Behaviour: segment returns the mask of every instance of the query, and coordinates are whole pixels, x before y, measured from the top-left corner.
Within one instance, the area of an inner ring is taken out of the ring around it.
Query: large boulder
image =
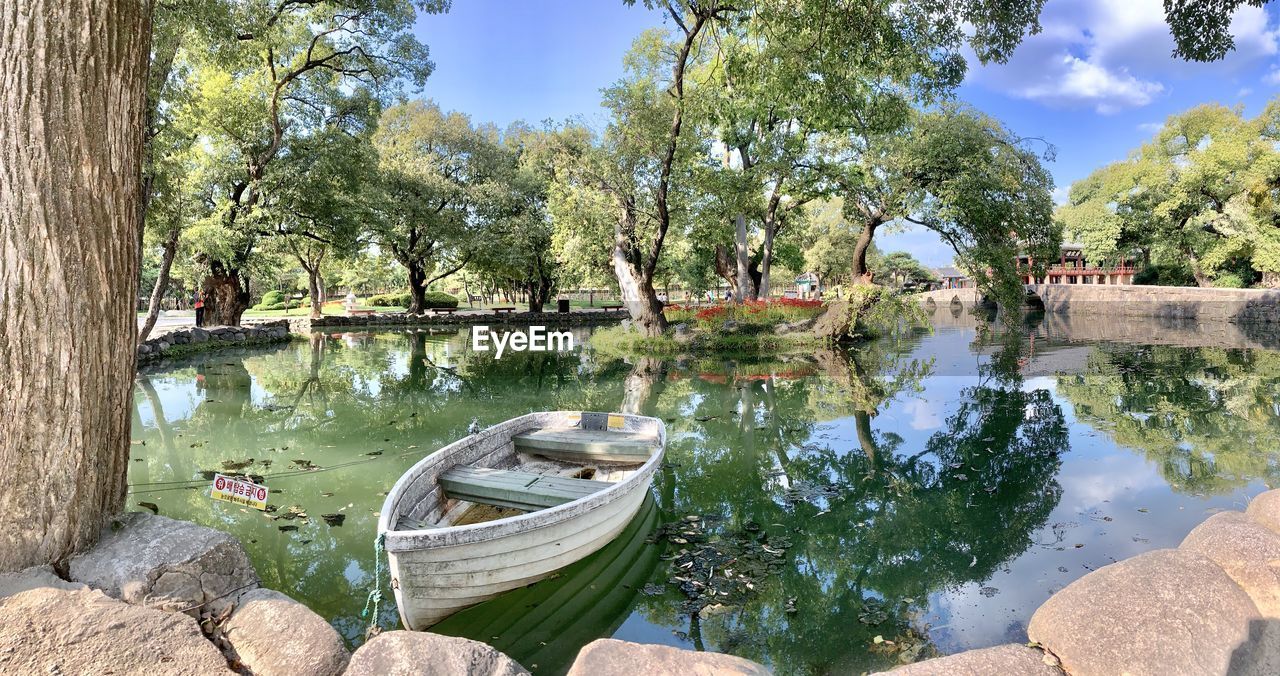
[[[0,599],[26,591],[39,588],[53,588],[67,590],[86,589],[85,585],[66,581],[58,577],[51,566],[46,565],[29,568],[18,572],[0,574]]]
[[[631,676],[635,674],[650,676],[764,676],[771,673],[767,668],[749,660],[721,653],[697,652],[662,645],[640,644],[613,639],[599,639],[582,648],[569,671],[568,676]]]
[[[1280,488],[1262,493],[1251,500],[1246,510],[1246,514],[1251,518],[1261,523],[1276,532],[1280,534]]]
[[[239,540],[226,533],[192,523],[140,512],[126,514],[118,524],[104,531],[102,539],[94,548],[70,560],[70,578],[130,603],[167,610],[188,612],[194,617],[203,612],[218,614],[233,605],[239,594],[258,585],[258,578]]]
[[[894,676],[931,676],[943,674],[947,676],[989,676],[999,674],[1026,676],[1063,676],[1063,672],[1057,665],[1057,659],[1038,649],[1018,644],[1007,644],[989,648],[972,650],[906,665],[880,674],[890,674]]]
[[[1179,674],[1216,674],[1239,673],[1239,664],[1267,664],[1270,638],[1262,635],[1263,620],[1252,600],[1216,563],[1204,556],[1187,550],[1164,549],[1148,552],[1099,569],[1083,577],[1052,596],[1034,614],[1028,627],[1029,637],[1060,658],[1063,669],[1073,676],[1128,674],[1132,676]]]
[[[341,674],[350,656],[341,637],[323,618],[302,604],[277,591],[259,588],[242,595],[236,608],[223,628],[225,637],[245,668],[256,676],[290,676],[297,674],[328,676]]]
[[[1218,564],[1233,580],[1249,594],[1261,614],[1271,619],[1280,619],[1280,535],[1240,512],[1231,511],[1216,514],[1199,525],[1182,542],[1180,549],[1199,553]]]
[[[345,676],[526,676],[530,673],[516,662],[491,646],[464,638],[446,636],[424,632],[391,631],[382,633],[356,650],[349,663]]]
[[[115,673],[169,675],[230,673],[225,659],[213,643],[205,638],[195,620],[185,615],[129,605],[110,598],[99,591],[86,589],[39,588],[15,594],[0,600],[0,674],[98,674]]]

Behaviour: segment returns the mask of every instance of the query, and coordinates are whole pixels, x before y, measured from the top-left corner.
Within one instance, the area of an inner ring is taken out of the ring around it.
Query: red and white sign
[[[214,499],[225,501],[265,511],[268,494],[268,487],[245,480],[238,479],[218,474],[214,477],[211,494]]]

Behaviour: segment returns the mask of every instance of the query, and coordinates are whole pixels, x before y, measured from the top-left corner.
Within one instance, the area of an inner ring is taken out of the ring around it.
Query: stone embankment
[[[173,330],[153,337],[137,346],[137,356],[140,364],[164,357],[223,346],[229,347],[290,341],[290,326],[288,322],[281,320],[246,326],[232,326],[196,327]]]
[[[1210,517],[1189,533],[1178,548],[1151,551],[1098,569],[1055,593],[1034,614],[1027,630],[1032,643],[975,650],[912,664],[889,672],[894,676],[1008,674],[1065,674],[1072,676],[1132,675],[1204,675],[1260,676],[1280,674],[1280,489],[1258,495],[1244,512],[1223,512]]]
[[[93,674],[247,674],[259,676],[350,676],[440,674],[467,676],[527,676],[530,672],[509,657],[482,642],[421,632],[393,631],[381,633],[351,654],[330,623],[286,594],[263,588],[240,542],[228,533],[148,513],[130,513],[108,529],[94,549],[70,559],[66,580],[46,566],[0,576],[0,673]],[[583,649],[569,673],[596,676],[718,674],[752,676],[769,673],[763,666],[732,656],[607,640],[596,641]]]
[[[1208,322],[1280,323],[1280,290],[1180,287],[1131,285],[1096,285],[1038,284],[1028,286],[1028,291],[1039,299],[1047,313],[1062,313],[1104,315],[1112,318],[1127,317],[1151,317],[1171,319],[1192,319]]]

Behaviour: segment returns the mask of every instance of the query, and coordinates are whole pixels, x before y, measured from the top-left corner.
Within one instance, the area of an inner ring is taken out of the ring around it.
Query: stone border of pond
[[[425,673],[513,676],[528,676],[529,670],[496,649],[476,640],[400,630],[379,633],[351,654],[337,631],[324,618],[284,593],[264,588],[239,539],[223,531],[144,512],[131,512],[105,530],[96,546],[71,558],[63,576],[47,565],[0,576],[0,646],[0,673],[100,673],[110,669],[139,673],[246,673],[264,676],[303,674],[319,676]],[[619,676],[635,674],[729,673],[750,676],[769,674],[766,667],[736,656],[602,639],[583,647],[569,673],[580,676]]]
[[[224,347],[238,347],[285,342],[290,340],[291,327],[287,321],[280,321],[242,326],[195,327],[172,330],[149,339],[137,346],[137,357],[139,365],[150,363],[163,358],[172,358]]]
[[[355,316],[329,315],[317,319],[293,318],[234,326],[196,327],[176,329],[155,336],[137,346],[138,365],[151,364],[166,359],[224,347],[239,347],[288,342],[293,335],[304,335],[315,329],[358,327],[459,327],[477,325],[512,326],[538,325],[581,326],[622,321],[628,318],[626,310],[595,310],[565,313],[549,312],[506,313],[502,315],[471,313],[442,315],[428,314],[385,313]]]
[[[1197,674],[1280,674],[1280,492],[1279,488],[1257,495],[1243,511],[1218,512],[1193,529],[1176,549],[1153,550],[1097,569],[1052,595],[1033,615],[1028,627],[1029,645],[1012,644],[973,650],[911,664],[886,672],[898,676],[921,676],[927,674],[1066,674],[1071,676]]]

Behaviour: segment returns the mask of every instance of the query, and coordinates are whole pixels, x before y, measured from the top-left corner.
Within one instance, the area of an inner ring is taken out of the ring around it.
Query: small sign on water
[[[229,502],[265,511],[268,492],[268,487],[253,483],[253,482],[216,474],[213,481],[211,496],[215,499]]]

